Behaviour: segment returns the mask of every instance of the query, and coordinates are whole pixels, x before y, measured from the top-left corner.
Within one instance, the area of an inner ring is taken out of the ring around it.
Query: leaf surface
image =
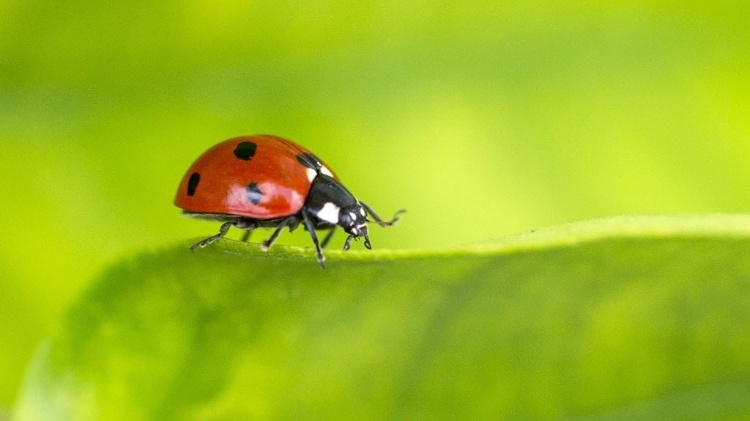
[[[639,419],[740,419],[750,414],[750,217],[726,215],[658,217],[621,217],[560,226],[456,250],[434,251],[328,251],[328,268],[320,270],[310,249],[278,248],[263,254],[256,245],[225,240],[191,254],[187,248],[192,242],[134,257],[110,268],[70,311],[59,333],[42,346],[28,373],[15,419],[164,419],[193,420],[270,419],[573,419],[600,420]]]

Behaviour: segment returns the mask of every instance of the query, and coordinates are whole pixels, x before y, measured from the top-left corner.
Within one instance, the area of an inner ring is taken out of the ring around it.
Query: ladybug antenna
[[[370,206],[365,203],[360,201],[361,206],[365,209],[370,216],[372,216],[373,220],[368,220],[368,222],[374,222],[383,227],[391,226],[400,220],[401,215],[407,211],[404,208],[396,212],[393,217],[390,221],[384,221]]]

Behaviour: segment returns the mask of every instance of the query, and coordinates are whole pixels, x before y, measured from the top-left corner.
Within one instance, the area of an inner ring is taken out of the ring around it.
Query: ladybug
[[[357,200],[343,185],[335,174],[318,158],[308,150],[288,140],[273,135],[239,136],[222,142],[209,149],[194,162],[182,179],[174,203],[188,216],[223,222],[218,233],[193,245],[191,250],[211,244],[224,236],[232,226],[245,230],[244,241],[248,239],[250,232],[259,227],[276,229],[260,246],[266,252],[286,226],[291,233],[301,222],[309,234],[316,249],[317,261],[325,268],[325,258],[322,249],[326,247],[337,227],[341,226],[348,235],[343,248],[348,251],[352,239],[364,238],[364,247],[371,249],[367,225],[369,215],[374,222],[383,227],[391,226],[398,221],[403,210],[398,211],[390,221],[384,221],[365,203]],[[329,230],[323,240],[319,242],[316,230]]]

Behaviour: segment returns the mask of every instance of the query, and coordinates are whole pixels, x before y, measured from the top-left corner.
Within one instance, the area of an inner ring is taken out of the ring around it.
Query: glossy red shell
[[[209,149],[196,160],[186,173],[181,182],[174,202],[176,206],[190,212],[196,213],[233,215],[256,219],[272,219],[291,215],[300,211],[304,205],[311,185],[311,180],[307,173],[311,171],[299,162],[298,155],[311,154],[308,150],[286,139],[269,135],[258,135],[233,138],[220,143]],[[254,154],[248,159],[242,159],[235,154],[242,142],[246,147],[249,142],[255,145]],[[252,185],[249,195],[247,189]]]

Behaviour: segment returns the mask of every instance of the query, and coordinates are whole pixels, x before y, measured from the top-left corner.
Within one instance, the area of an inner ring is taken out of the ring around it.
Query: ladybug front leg
[[[315,225],[313,221],[306,208],[303,208],[301,212],[302,218],[306,228],[315,246],[316,250],[317,259],[321,266],[325,269],[325,258],[315,230]]]

